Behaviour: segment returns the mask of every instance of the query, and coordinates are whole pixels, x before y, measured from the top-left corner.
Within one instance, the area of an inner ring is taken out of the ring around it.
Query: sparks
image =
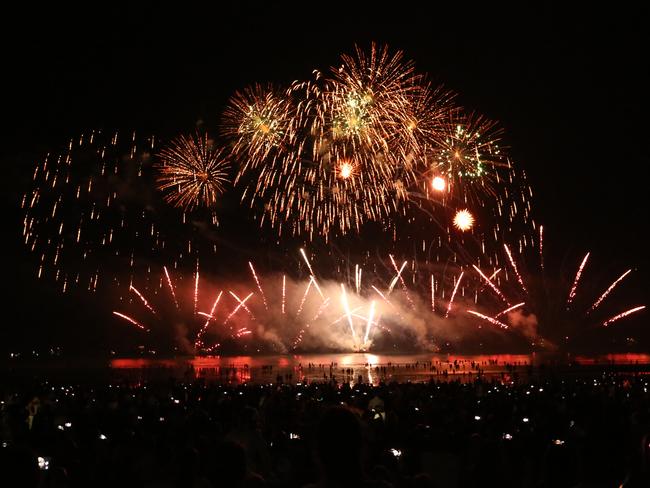
[[[577,272],[566,303],[567,309],[574,299],[576,295],[577,289],[581,275],[587,262],[590,253],[588,252],[585,256],[582,262],[579,267]]]
[[[488,284],[492,289],[506,304],[510,306],[510,304],[505,296],[499,289],[492,281],[492,280],[485,275],[477,266],[473,265],[472,264],[473,267],[479,274]],[[496,274],[499,270],[492,275],[495,276]]]
[[[113,314],[125,320],[139,328],[148,332],[149,332],[149,329],[144,326],[134,319],[126,315],[116,311],[113,311]]]
[[[540,267],[543,272],[544,269],[543,248],[543,227],[544,226],[540,225],[539,232],[539,249]]]
[[[130,284],[129,290],[135,293],[141,300],[145,307],[149,310],[155,315],[156,313],[152,306],[150,304],[146,299],[136,288],[131,285]]]
[[[509,327],[508,325],[494,318],[487,316],[475,311],[469,310],[467,312],[491,323],[491,324],[496,325],[504,329],[508,329]]]
[[[501,316],[504,315],[509,312],[521,307],[526,304],[524,303],[526,302],[522,302],[507,308],[504,310],[496,314],[493,318],[496,319]]]
[[[194,314],[198,313],[197,312],[198,305],[199,287],[199,276],[198,261],[197,264],[196,272],[195,276],[194,297]]]
[[[432,186],[435,191],[442,192],[446,189],[446,182],[444,178],[440,176],[437,176],[433,178],[432,182]]]
[[[461,281],[463,277],[464,271],[462,271],[457,280],[454,288],[445,314],[445,318],[448,318],[449,314],[451,310],[454,299],[458,289]]]
[[[602,326],[606,327],[612,323],[618,321],[618,320],[628,316],[633,313],[640,311],[646,308],[645,304],[644,306],[639,306],[618,314],[603,322]]]
[[[364,344],[368,343],[369,334],[372,326],[374,313],[375,309],[375,300],[371,301],[370,310],[366,326],[366,331],[364,337]]]
[[[296,318],[297,316],[298,318],[301,313],[308,294],[311,286],[313,282],[313,277],[310,277],[310,279],[306,287],[305,291],[303,295],[297,311],[296,314]]]
[[[510,263],[514,271],[517,278],[517,280],[525,293],[528,293],[522,277],[519,272],[510,250],[507,244],[503,244]]]
[[[454,226],[461,231],[466,231],[472,228],[475,220],[472,214],[467,209],[463,209],[456,212],[453,221]]]
[[[178,309],[179,307],[174,288],[170,276],[166,267],[167,266],[163,266],[164,272],[166,276],[168,285],[172,295],[176,308]]]
[[[237,313],[240,308],[245,307],[245,304],[248,299],[253,296],[253,295],[252,291],[248,296],[243,299],[245,300],[240,300],[234,293],[230,292],[235,298],[239,303],[238,304],[235,308],[227,317],[224,321],[223,323],[224,327],[228,322],[232,316],[233,316]]]
[[[282,282],[282,297],[281,308],[281,312],[284,316],[285,312],[286,292],[286,275],[283,275]]]
[[[353,324],[352,316],[347,298],[345,287],[342,283],[341,285],[341,291],[342,289],[341,297],[341,301],[343,305],[350,328],[353,339],[356,344],[356,335]]]
[[[624,273],[610,285],[600,297],[594,303],[587,313],[588,314],[595,310],[618,284],[620,282],[633,270],[629,269]]]
[[[263,302],[265,309],[268,310],[268,306],[264,292],[262,288],[259,280],[253,266],[252,262],[249,261],[249,266],[257,286],[260,292]]]

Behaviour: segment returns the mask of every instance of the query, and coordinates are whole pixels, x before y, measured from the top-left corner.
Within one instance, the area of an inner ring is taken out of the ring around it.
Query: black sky
[[[201,119],[206,127],[216,127],[221,109],[233,91],[253,82],[289,82],[336,63],[340,53],[377,41],[401,50],[415,61],[418,69],[457,92],[463,105],[500,121],[506,132],[505,140],[516,163],[526,170],[535,192],[535,213],[563,252],[577,255],[592,248],[602,261],[638,266],[643,279],[635,281],[647,298],[648,258],[648,153],[649,19],[647,8],[617,1],[601,8],[592,3],[568,8],[560,5],[496,6],[484,1],[477,7],[464,2],[440,6],[435,2],[213,2],[212,7],[158,6],[156,2],[144,2],[139,6],[120,7],[112,3],[97,9],[27,6],[5,13],[0,31],[3,93],[0,157],[5,177],[2,183],[3,226],[2,236],[8,250],[8,272],[17,278],[6,282],[7,310],[28,327],[42,315],[24,312],[26,292],[34,290],[33,275],[26,275],[26,254],[19,243],[21,224],[18,206],[36,160],[88,128],[131,129],[168,136],[191,129]]]

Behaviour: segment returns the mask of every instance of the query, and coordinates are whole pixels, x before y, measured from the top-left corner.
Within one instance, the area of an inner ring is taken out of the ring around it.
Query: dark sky
[[[649,274],[647,180],[648,153],[649,19],[647,9],[618,1],[601,8],[592,3],[580,7],[546,6],[495,7],[488,1],[475,8],[466,2],[432,8],[433,2],[394,2],[390,8],[379,2],[214,2],[219,7],[159,7],[155,2],[143,2],[143,6],[118,7],[111,3],[94,11],[50,6],[42,10],[32,6],[5,12],[0,30],[3,91],[0,155],[5,177],[2,182],[3,233],[10,275],[17,279],[7,281],[7,309],[15,322],[29,325],[41,316],[24,310],[31,302],[24,297],[33,289],[32,276],[25,276],[25,254],[19,243],[21,224],[17,208],[35,160],[87,128],[132,129],[166,135],[189,130],[200,120],[215,127],[224,104],[233,90],[255,82],[289,82],[336,63],[340,53],[377,41],[401,50],[416,62],[417,68],[459,93],[461,103],[499,121],[506,131],[505,139],[518,166],[526,169],[535,191],[535,212],[564,252],[577,254],[592,248],[602,261],[639,266],[642,279],[635,282],[645,290]]]

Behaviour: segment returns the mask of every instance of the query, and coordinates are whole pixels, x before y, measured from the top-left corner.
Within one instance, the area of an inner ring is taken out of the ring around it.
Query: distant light
[[[39,469],[44,470],[45,470],[49,469],[49,459],[39,456],[38,455],[37,460]]]
[[[104,434],[100,434],[99,437],[100,440],[106,440],[107,438]]]
[[[71,422],[67,422],[63,425],[67,428],[71,428],[72,426]]]
[[[402,451],[397,449],[391,448],[390,451],[393,455],[397,458],[401,457],[402,453]]]
[[[463,209],[456,212],[453,221],[453,225],[458,229],[462,231],[466,231],[472,228],[475,220],[472,214],[467,209]]]
[[[475,418],[474,419],[477,421],[481,420],[481,417],[477,415],[473,417]]]
[[[529,418],[525,417],[521,420],[525,423],[528,423],[529,422]]]
[[[432,185],[433,189],[439,192],[445,191],[446,187],[446,183],[445,179],[439,176],[435,176],[432,181]]]
[[[503,439],[508,440],[512,440],[512,438],[513,438],[511,434],[507,433],[506,432],[503,436]]]

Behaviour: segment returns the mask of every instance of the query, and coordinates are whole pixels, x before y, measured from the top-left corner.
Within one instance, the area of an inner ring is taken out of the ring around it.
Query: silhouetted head
[[[325,412],[318,425],[316,439],[316,453],[326,479],[331,480],[350,482],[361,478],[361,468],[362,436],[360,423],[352,412],[344,408],[334,407]]]
[[[10,480],[9,485],[18,487],[18,486],[27,488],[38,486],[40,476],[37,458],[32,452],[26,449],[14,448],[6,448],[0,450],[0,476],[3,481]]]
[[[246,454],[244,448],[238,443],[230,441],[224,441],[218,445],[215,451],[216,458],[212,464],[211,481],[215,486],[242,487],[247,471]]]

